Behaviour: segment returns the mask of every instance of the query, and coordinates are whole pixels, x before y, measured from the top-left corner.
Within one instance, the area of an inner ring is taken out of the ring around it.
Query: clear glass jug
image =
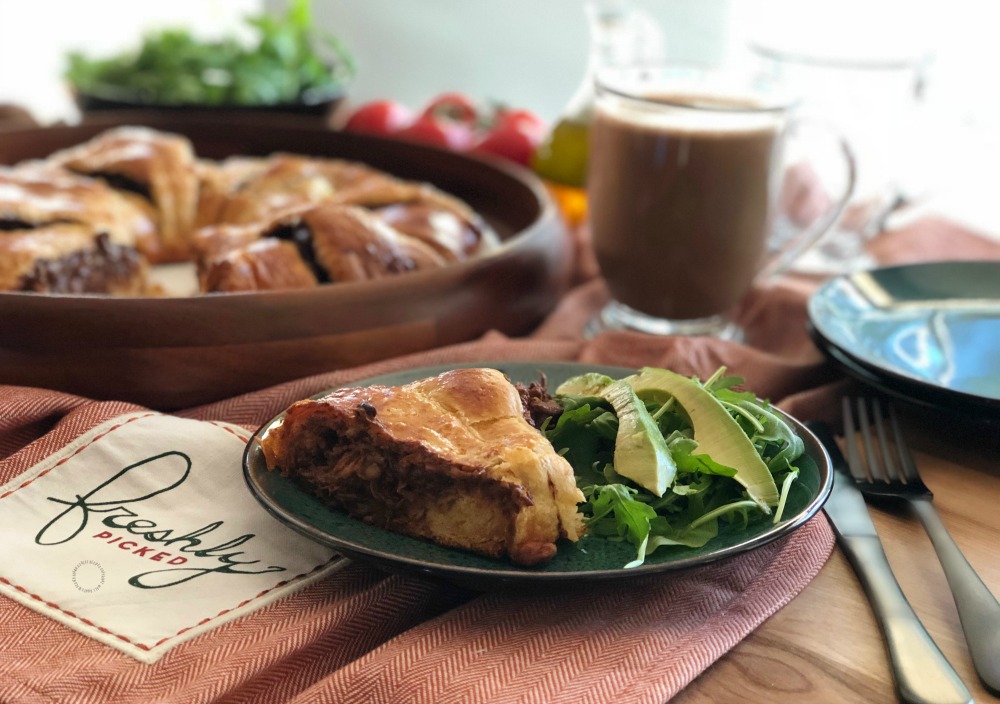
[[[636,8],[627,0],[587,0],[584,6],[590,35],[588,61],[582,80],[536,153],[532,165],[533,170],[544,179],[570,225],[576,225],[586,217],[586,197],[584,189],[588,159],[589,127],[593,111],[595,75],[603,68],[655,60],[661,57],[663,49],[662,33],[655,19],[644,11]]]

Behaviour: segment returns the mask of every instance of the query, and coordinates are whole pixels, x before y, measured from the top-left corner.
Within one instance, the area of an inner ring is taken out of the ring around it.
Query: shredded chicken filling
[[[329,428],[316,428],[305,434],[289,464],[296,467],[295,476],[306,483],[323,501],[355,517],[385,528],[421,521],[429,505],[447,495],[480,492],[501,504],[509,515],[516,514],[521,507],[531,505],[533,501],[518,488],[501,486],[487,480],[479,471],[467,472],[421,450],[419,444],[400,451],[380,445],[377,440],[363,433],[352,433],[352,437],[345,439]]]

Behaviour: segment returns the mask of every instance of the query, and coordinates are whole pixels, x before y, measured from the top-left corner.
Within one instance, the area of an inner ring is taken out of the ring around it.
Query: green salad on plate
[[[759,520],[780,521],[789,489],[799,474],[795,462],[805,451],[804,442],[768,403],[741,389],[743,378],[726,374],[724,367],[704,381],[663,369],[645,368],[620,380],[592,372],[569,378],[555,389],[554,398],[563,411],[542,424],[543,433],[571,464],[586,501],[581,507],[590,534],[632,543],[637,555],[626,567],[636,567],[661,546],[701,547],[717,535],[723,525],[742,525]]]

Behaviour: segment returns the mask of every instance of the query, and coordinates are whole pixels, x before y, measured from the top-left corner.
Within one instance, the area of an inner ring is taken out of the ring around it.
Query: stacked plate
[[[1000,262],[979,261],[975,262],[939,262],[881,268],[832,279],[811,297],[808,306],[811,335],[819,348],[847,372],[884,393],[921,405],[971,416],[979,420],[1000,420]]]

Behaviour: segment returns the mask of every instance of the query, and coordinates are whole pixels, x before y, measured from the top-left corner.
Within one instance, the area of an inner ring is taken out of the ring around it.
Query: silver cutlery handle
[[[1000,692],[1000,604],[969,563],[942,522],[937,512],[929,500],[913,498],[910,502],[930,538],[941,563],[953,595],[970,652],[977,672],[985,685],[995,694]]]
[[[879,539],[874,536],[843,536],[841,544],[871,602],[874,613],[884,632],[897,688],[902,701],[913,704],[965,704],[972,701],[971,694],[924,628],[903,594],[891,570]]]

